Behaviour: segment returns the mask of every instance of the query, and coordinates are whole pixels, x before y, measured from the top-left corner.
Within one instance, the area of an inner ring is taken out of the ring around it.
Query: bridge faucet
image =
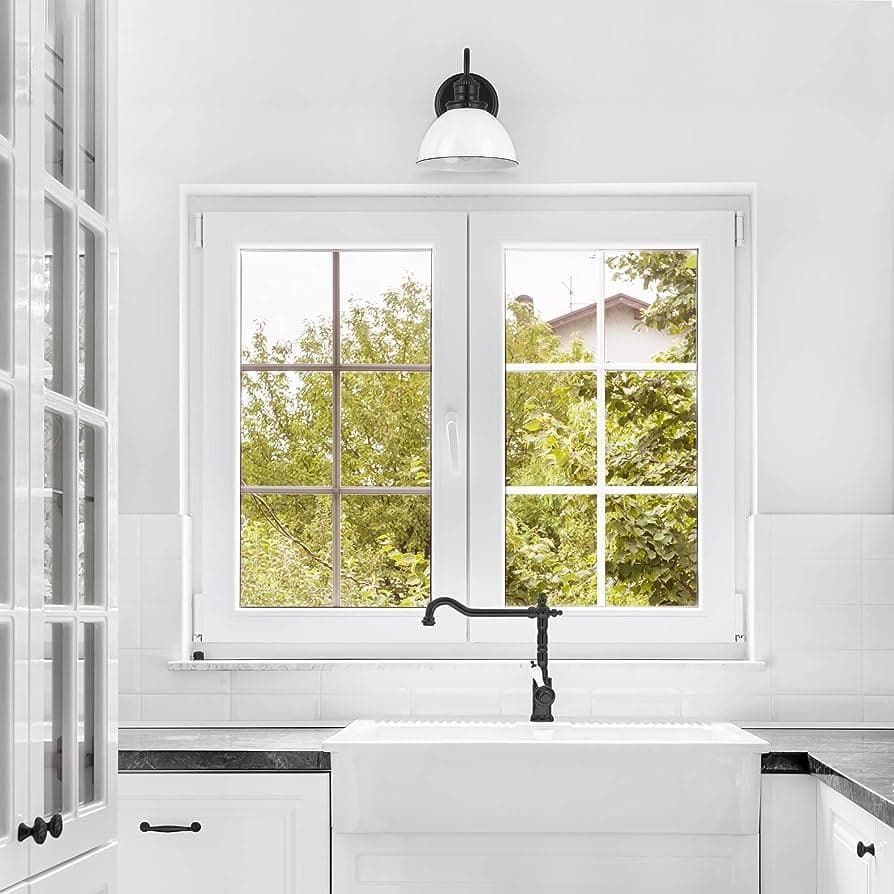
[[[435,626],[435,611],[441,606],[447,606],[467,617],[523,617],[537,619],[537,642],[536,661],[531,661],[531,667],[540,670],[541,680],[532,679],[532,722],[553,722],[552,708],[556,695],[548,669],[548,618],[562,615],[562,610],[548,607],[546,596],[541,594],[536,605],[523,608],[475,608],[467,606],[452,597],[443,596],[432,599],[426,607],[422,622],[423,626]]]

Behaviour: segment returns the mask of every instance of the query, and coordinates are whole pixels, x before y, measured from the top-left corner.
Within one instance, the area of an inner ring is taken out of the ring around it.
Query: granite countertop
[[[337,728],[196,728],[192,729],[121,729],[119,736],[119,772],[221,771],[242,772],[317,772],[330,770],[329,754],[322,750],[322,743],[336,732]],[[786,729],[749,729],[770,744],[770,752],[762,757],[762,772],[766,774],[810,773],[888,825],[894,827],[894,730]]]
[[[322,743],[336,732],[337,728],[179,728],[175,729],[119,729],[118,762],[119,772],[170,771],[295,772],[329,771],[330,767],[329,754],[322,750]]]

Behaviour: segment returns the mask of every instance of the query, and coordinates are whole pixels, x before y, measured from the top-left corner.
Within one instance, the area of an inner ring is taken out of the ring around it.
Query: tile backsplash
[[[560,699],[556,709],[564,717],[702,718],[745,721],[894,722],[894,515],[777,515],[755,517],[754,595],[757,601],[758,629],[767,632],[759,650],[766,663],[583,661],[556,662],[552,668]],[[316,670],[170,672],[167,661],[181,658],[183,598],[189,587],[190,519],[171,515],[121,516],[120,627],[120,716],[123,721],[170,722],[272,722],[295,721],[345,722],[358,716],[526,715],[530,704],[527,662],[434,661],[327,664]]]

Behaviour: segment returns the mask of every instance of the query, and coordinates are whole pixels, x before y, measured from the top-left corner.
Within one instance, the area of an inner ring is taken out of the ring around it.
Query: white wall
[[[758,507],[758,518],[757,591],[769,626],[760,645],[772,659],[764,671],[722,667],[585,665],[556,669],[565,714],[691,715],[749,720],[894,720],[894,519],[869,516],[894,511],[894,314],[894,11],[889,3],[588,0],[490,0],[461,9],[405,0],[316,4],[291,0],[256,0],[251,4],[205,0],[128,0],[120,5],[121,297],[122,718],[126,720],[339,720],[361,713],[519,713],[527,698],[526,668],[492,664],[480,669],[431,665],[273,673],[169,673],[166,660],[180,656],[180,596],[188,576],[181,464],[184,432],[178,292],[178,188],[181,183],[431,182],[412,165],[437,83],[458,68],[462,45],[472,45],[474,65],[499,86],[503,119],[516,141],[522,166],[499,182],[756,182],[758,190],[757,305]]]
[[[121,336],[121,508],[126,513],[177,513],[181,506],[180,343],[178,339],[178,186],[182,183],[416,182],[438,178],[415,171],[413,162],[438,82],[459,67],[463,44],[471,44],[473,64],[500,89],[503,119],[515,140],[522,165],[500,182],[669,182],[752,181],[758,183],[758,510],[768,513],[868,513],[894,510],[892,298],[894,235],[894,13],[889,3],[562,0],[546,5],[525,0],[489,0],[464,10],[408,0],[348,0],[327,4],[274,0],[246,4],[217,0],[126,0],[120,10]]]

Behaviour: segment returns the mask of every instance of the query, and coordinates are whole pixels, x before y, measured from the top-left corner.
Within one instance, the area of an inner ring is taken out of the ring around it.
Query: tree
[[[597,376],[591,371],[508,373],[506,392],[506,472],[508,485],[593,485],[596,481]],[[332,478],[332,378],[329,372],[259,372],[243,376],[242,477],[247,485],[294,484],[328,485]],[[242,549],[242,602],[247,605],[331,605],[333,505],[330,495],[251,494],[243,496]],[[695,482],[695,386],[691,372],[606,373],[606,481],[611,484],[690,484]],[[343,485],[426,486],[429,480],[429,373],[359,372],[343,374],[341,385],[342,481]],[[430,553],[430,510],[428,496],[345,495],[341,499],[341,603],[348,606],[419,606],[429,597]],[[606,593],[610,605],[693,605],[697,600],[695,573],[696,525],[694,498],[687,496],[624,496],[606,496]],[[596,592],[596,497],[575,495],[507,496],[506,549],[506,598],[508,604],[529,604],[544,590],[555,604],[593,605]],[[374,302],[350,302],[341,329],[342,358],[357,363],[428,363],[431,294],[409,278]],[[655,360],[686,363],[695,358],[696,255],[682,251],[637,251],[610,257],[606,264],[624,278],[641,280],[657,297],[637,324],[676,336],[673,345]],[[506,356],[508,362],[588,362],[594,358],[580,338],[566,345],[528,303],[514,302],[507,307]],[[329,362],[333,343],[328,321],[314,321],[291,341],[270,343],[260,324],[243,356],[247,363]]]

